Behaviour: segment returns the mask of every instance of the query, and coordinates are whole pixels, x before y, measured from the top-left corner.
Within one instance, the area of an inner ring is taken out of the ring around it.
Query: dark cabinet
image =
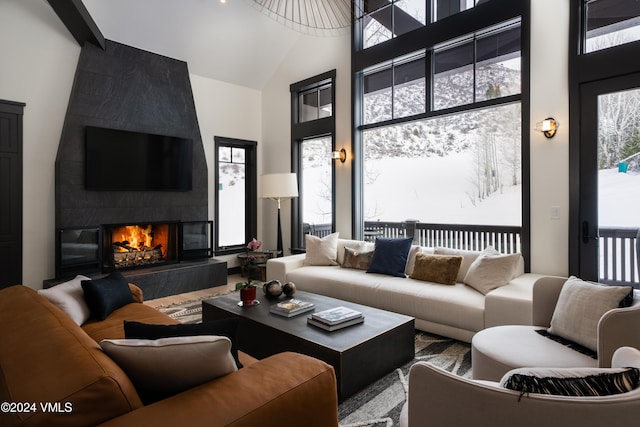
[[[22,117],[25,104],[0,100],[0,288],[22,283],[22,140]]]

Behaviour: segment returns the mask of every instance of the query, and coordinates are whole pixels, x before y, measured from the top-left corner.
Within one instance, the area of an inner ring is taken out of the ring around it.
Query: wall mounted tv
[[[193,139],[87,126],[85,136],[85,189],[90,190],[117,191],[188,191],[192,189],[193,160]]]

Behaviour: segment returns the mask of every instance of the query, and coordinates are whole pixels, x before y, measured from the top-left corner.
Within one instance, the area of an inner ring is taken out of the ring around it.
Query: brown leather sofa
[[[333,368],[319,360],[297,353],[281,353],[260,361],[240,352],[240,359],[244,367],[237,371],[144,407],[130,379],[101,349],[97,342],[106,338],[124,338],[123,319],[162,324],[176,323],[173,319],[144,304],[131,303],[115,311],[104,321],[90,321],[80,326],[57,307],[28,287],[14,286],[0,291],[0,427],[17,426],[166,426],[338,426],[336,383]],[[48,405],[48,411],[43,411],[41,405]]]

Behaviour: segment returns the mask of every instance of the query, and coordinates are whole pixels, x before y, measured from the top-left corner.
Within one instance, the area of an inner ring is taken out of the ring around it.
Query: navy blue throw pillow
[[[367,273],[378,273],[398,277],[406,277],[405,270],[408,256],[412,243],[413,238],[390,239],[392,238],[377,238],[375,242],[375,249]]]
[[[239,321],[236,317],[227,319],[215,320],[205,322],[198,324],[179,324],[167,325],[149,324],[133,321],[124,321],[124,326],[125,338],[130,339],[156,339],[177,337],[209,335],[224,336],[231,340],[231,353],[239,370],[243,366],[239,361],[237,342],[237,329]]]
[[[114,271],[109,275],[101,279],[93,280],[83,280],[81,284],[84,294],[84,298],[89,308],[92,317],[100,320],[104,320],[115,310],[134,301],[127,281],[118,271]]]

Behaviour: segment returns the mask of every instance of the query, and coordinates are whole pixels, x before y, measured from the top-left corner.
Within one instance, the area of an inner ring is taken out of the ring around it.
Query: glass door
[[[608,284],[630,284],[638,287],[640,281],[638,273],[638,228],[640,224],[639,206],[640,202],[640,73],[581,85],[580,163],[579,167],[580,183],[580,276],[585,279]]]

